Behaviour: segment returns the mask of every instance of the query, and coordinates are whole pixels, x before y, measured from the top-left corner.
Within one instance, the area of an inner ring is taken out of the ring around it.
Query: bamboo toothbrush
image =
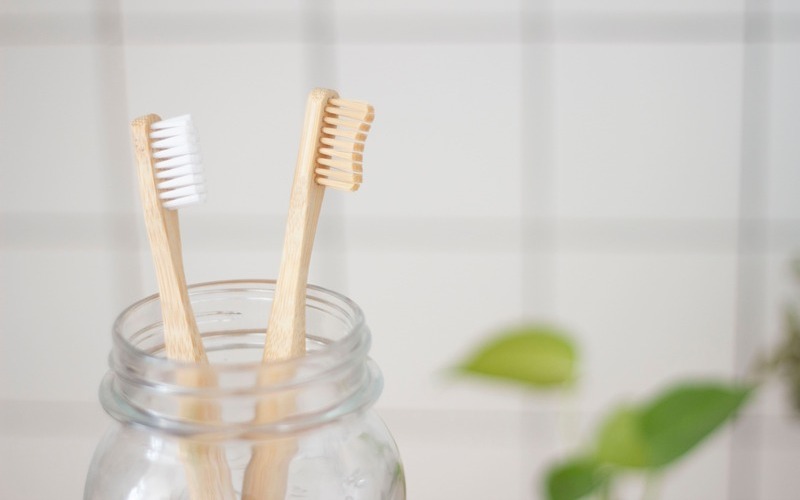
[[[267,331],[263,361],[267,363],[299,357],[305,355],[305,301],[309,265],[317,224],[326,187],[349,191],[356,191],[362,182],[362,151],[374,114],[372,106],[363,102],[340,99],[336,91],[324,89],[313,89],[308,97],[300,146],[291,194],[281,263]],[[256,446],[245,474],[242,500],[283,500],[285,495],[289,463],[296,449],[292,439]],[[256,422],[267,422],[281,418],[293,407],[293,401],[273,401],[272,404],[261,404],[257,409]]]
[[[163,318],[166,356],[173,360],[204,365],[208,362],[188,296],[182,261],[180,233],[177,208],[205,201],[205,189],[195,131],[189,115],[162,121],[158,115],[150,114],[133,120],[131,127],[146,226],[156,272]],[[206,444],[182,441],[181,450],[192,500],[235,500],[235,496],[229,471],[223,452]],[[206,403],[190,401],[181,405],[181,416],[196,421],[209,421],[219,419],[219,409]],[[213,375],[191,367],[178,375],[181,384],[199,387],[214,385]]]

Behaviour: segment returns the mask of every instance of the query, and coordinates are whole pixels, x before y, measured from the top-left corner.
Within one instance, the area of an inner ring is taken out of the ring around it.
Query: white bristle
[[[205,200],[205,180],[197,140],[197,133],[192,123],[190,115],[184,115],[151,124],[150,134],[153,157],[158,161],[154,164],[157,169],[156,177],[164,180],[157,184],[159,191],[159,196],[165,208],[172,209],[199,203]]]
[[[200,164],[202,160],[200,154],[190,154],[186,155],[183,155],[171,158],[167,160],[163,160],[156,163],[156,167],[160,169],[171,169],[171,168],[189,164]]]
[[[191,116],[190,114],[186,114],[160,121],[152,124],[151,127],[152,129],[157,130],[167,128],[173,128],[179,126],[191,126],[192,122]]]
[[[179,165],[171,168],[165,168],[161,169],[156,172],[156,179],[169,179],[195,173],[195,170],[192,163],[184,163],[182,164],[175,164]]]
[[[199,173],[190,173],[190,174],[170,179],[159,183],[157,187],[162,190],[169,190],[174,188],[197,185],[203,185],[205,180],[203,175]]]

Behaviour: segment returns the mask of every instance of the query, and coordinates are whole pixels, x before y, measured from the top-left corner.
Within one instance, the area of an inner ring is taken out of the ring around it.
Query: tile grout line
[[[503,253],[516,252],[553,253],[549,235],[557,221],[559,228],[559,247],[561,252],[614,254],[736,253],[737,223],[736,219],[724,220],[615,219],[603,220],[514,216],[490,217],[403,217],[346,215],[346,219],[351,225],[347,241],[358,249],[369,247],[374,251],[418,251],[423,243],[440,250],[463,251],[465,243],[476,245],[475,250],[493,250]],[[132,228],[141,216],[137,212],[108,214],[4,213],[4,247],[39,249],[50,247],[113,248],[118,247],[128,251],[136,246],[144,249],[143,242],[133,241],[129,230],[120,235],[132,241],[124,242],[112,241],[101,228],[111,224],[116,228]],[[271,229],[269,234],[279,234],[285,225],[285,216],[276,214],[237,215],[234,221],[227,214],[186,217],[182,224],[187,228],[198,227],[224,229],[230,236],[230,243],[209,237],[214,232],[186,232],[190,240],[205,242],[218,250],[239,243],[261,241],[263,235],[254,236],[252,226],[267,224]],[[752,248],[741,250],[742,255],[757,255],[790,247],[795,242],[800,241],[800,220],[749,221],[767,234],[761,248],[750,241]],[[337,228],[329,224],[321,226],[322,238],[337,237]],[[520,233],[525,232],[527,241],[521,242]],[[124,191],[132,191],[129,185]]]
[[[521,210],[520,227],[520,244],[522,272],[521,295],[523,318],[554,313],[555,285],[556,279],[554,266],[555,248],[555,227],[553,223],[555,182],[553,159],[554,117],[553,99],[554,95],[554,8],[550,0],[539,0],[535,6],[546,13],[540,18],[545,22],[535,23],[532,12],[521,3],[521,80],[522,108],[520,147],[520,199]],[[550,260],[549,265],[540,267],[552,270],[546,276],[536,279],[537,270],[533,259]],[[539,229],[531,225],[531,219],[539,220],[543,223]],[[532,283],[545,283],[542,290],[536,292]],[[532,240],[541,237],[541,247]],[[535,255],[534,249],[538,249],[543,255]]]
[[[120,225],[117,211],[116,200],[123,200],[127,207],[135,207],[134,195],[129,188],[134,174],[127,156],[129,150],[127,130],[128,116],[127,79],[122,7],[120,0],[110,2],[96,0],[94,6],[96,35],[97,39],[95,61],[98,78],[98,97],[102,111],[99,117],[98,137],[102,137],[102,149],[105,166],[103,182],[106,190],[104,222],[108,246],[113,256],[113,292],[116,297],[115,303],[122,309],[131,298],[131,289],[137,298],[143,294],[139,289],[142,276],[141,259],[137,258],[131,263],[132,255],[139,256],[139,247],[130,226]]]
[[[555,315],[557,274],[556,261],[556,226],[552,220],[555,213],[555,175],[554,152],[555,116],[555,9],[552,0],[538,0],[533,8],[542,13],[540,20],[535,18],[530,6],[520,1],[520,49],[521,53],[520,76],[521,80],[520,159],[520,236],[521,270],[520,296],[522,321],[553,320],[547,316]],[[526,396],[520,396],[518,454],[520,463],[526,463],[530,453],[530,445],[526,440],[531,434],[527,425],[539,425],[530,415]],[[530,223],[531,218],[544,222],[539,230]],[[527,479],[520,490],[528,492],[532,489]]]
[[[736,43],[738,14],[733,10],[702,14],[682,13],[662,14],[638,12],[623,14],[596,12],[582,14],[562,13],[558,16],[558,24],[561,29],[560,41],[568,43],[640,43],[707,44]],[[127,44],[151,44],[155,35],[161,45],[208,42],[221,43],[261,43],[306,41],[307,34],[297,35],[292,15],[280,12],[256,13],[212,13],[191,12],[171,15],[151,13],[130,14],[126,18],[131,28]],[[360,26],[369,18],[371,29],[346,29],[338,41],[352,43],[394,43],[413,42],[440,43],[506,43],[510,41],[508,28],[519,23],[515,12],[482,13],[478,12],[444,14],[410,10],[398,13],[370,13],[348,16],[341,21],[349,26]],[[94,44],[102,41],[87,28],[88,16],[73,11],[55,14],[30,14],[8,13],[0,14],[0,46]],[[767,35],[754,33],[758,40],[769,43],[799,41],[800,14],[795,11],[779,11],[781,28]],[[397,25],[410,28],[404,30],[386,29]],[[763,17],[760,12],[752,12],[751,17]],[[545,40],[532,40],[531,43],[549,43]],[[306,7],[305,19],[310,16]],[[305,0],[310,6],[313,0]]]
[[[326,87],[344,92],[344,97],[348,97],[346,89],[338,89],[337,73],[339,52],[338,34],[336,24],[335,6],[333,0],[304,0],[302,5],[304,26],[303,39],[305,53],[306,75],[309,89],[317,87]],[[318,242],[317,247],[321,250],[331,249],[335,260],[325,267],[312,263],[311,268],[320,269],[328,285],[345,293],[348,289],[349,275],[348,271],[347,244],[344,234],[347,229],[347,218],[344,212],[344,202],[342,197],[352,195],[328,188],[324,201],[320,223],[329,227],[319,229],[317,234]]]
[[[753,15],[756,8],[754,0],[745,0],[742,36],[741,125],[740,140],[738,217],[736,242],[733,369],[740,380],[746,380],[750,366],[764,336],[757,331],[762,327],[765,312],[761,302],[764,296],[766,270],[765,257],[767,238],[762,224],[754,224],[753,220],[764,220],[767,210],[766,186],[769,164],[766,148],[769,122],[767,106],[760,106],[764,102],[769,103],[769,46],[758,41],[770,38],[768,25],[760,26],[767,17]],[[757,424],[750,430],[755,436],[747,437],[748,429],[739,423],[733,423],[729,460],[729,497],[740,500],[757,498],[760,489],[759,456],[752,452],[748,443],[756,443],[756,449],[762,445],[762,433]],[[771,12],[768,3],[765,11]]]

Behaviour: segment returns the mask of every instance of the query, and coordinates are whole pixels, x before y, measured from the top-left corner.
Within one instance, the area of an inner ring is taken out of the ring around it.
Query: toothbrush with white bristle
[[[158,115],[151,114],[133,120],[131,127],[146,226],[156,272],[163,318],[165,351],[168,359],[207,366],[208,360],[189,300],[182,260],[179,224],[177,209],[200,203],[205,200],[204,179],[195,130],[189,114],[162,121]],[[236,500],[236,496],[223,450],[208,443],[186,440],[181,441],[181,450],[191,500]],[[220,409],[206,402],[190,401],[181,404],[181,417],[194,422],[212,422],[220,419]],[[211,371],[192,367],[178,373],[178,383],[192,387],[214,387],[216,381]]]
[[[197,141],[197,132],[192,123],[190,114],[152,123],[151,130],[152,148],[156,150],[152,156],[157,160],[155,166],[157,170],[155,177],[161,181],[156,185],[160,191],[159,196],[164,201],[163,206],[168,209],[174,209],[203,202],[206,198],[205,179],[203,173],[202,162]]]

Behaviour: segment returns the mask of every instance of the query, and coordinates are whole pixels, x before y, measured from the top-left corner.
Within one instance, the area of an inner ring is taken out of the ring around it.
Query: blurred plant
[[[463,373],[480,375],[518,383],[530,387],[544,389],[569,385],[576,380],[577,358],[575,345],[564,332],[552,327],[535,325],[517,327],[503,331],[483,346],[471,357],[456,368]]]
[[[591,450],[556,466],[548,472],[546,486],[549,497],[554,500],[578,499],[598,492],[602,498],[610,498],[614,479],[621,475],[636,471],[644,474],[646,479],[660,475],[666,468],[685,456],[736,413],[749,396],[751,388],[720,383],[689,382],[675,385],[643,404],[621,406],[612,411],[600,427]]]
[[[550,500],[574,500],[595,494],[605,499],[612,498],[614,480],[621,475],[637,471],[649,476],[660,473],[668,466],[687,454],[709,435],[735,414],[750,394],[750,387],[714,382],[689,382],[674,385],[651,400],[637,405],[623,405],[612,411],[599,428],[592,444],[584,451],[551,468],[544,483]],[[576,381],[577,361],[576,348],[569,336],[556,328],[538,325],[528,325],[502,331],[457,368],[463,373],[501,379],[537,389],[567,387]]]
[[[760,360],[756,367],[757,377],[762,380],[774,375],[784,382],[789,392],[789,398],[796,413],[800,415],[800,306],[795,302],[787,306],[784,316],[784,338],[774,351]],[[800,285],[800,259],[794,261],[792,269],[796,285]]]
[[[800,414],[800,310],[795,302],[787,308],[785,319],[786,336],[774,351],[760,359],[756,366],[754,381],[748,384],[719,381],[686,381],[673,384],[649,400],[636,404],[620,405],[610,412],[599,427],[593,439],[583,451],[552,466],[543,482],[549,500],[576,500],[592,496],[607,500],[613,498],[615,481],[622,476],[634,473],[644,475],[646,484],[693,450],[710,435],[731,419],[742,407],[761,382],[774,375],[788,384],[793,408]],[[460,373],[502,380],[538,390],[570,387],[577,381],[577,349],[569,335],[557,328],[535,324],[519,326],[497,332],[495,336],[457,367]],[[800,259],[793,264],[794,279],[800,285]],[[645,496],[653,494],[646,489]]]

